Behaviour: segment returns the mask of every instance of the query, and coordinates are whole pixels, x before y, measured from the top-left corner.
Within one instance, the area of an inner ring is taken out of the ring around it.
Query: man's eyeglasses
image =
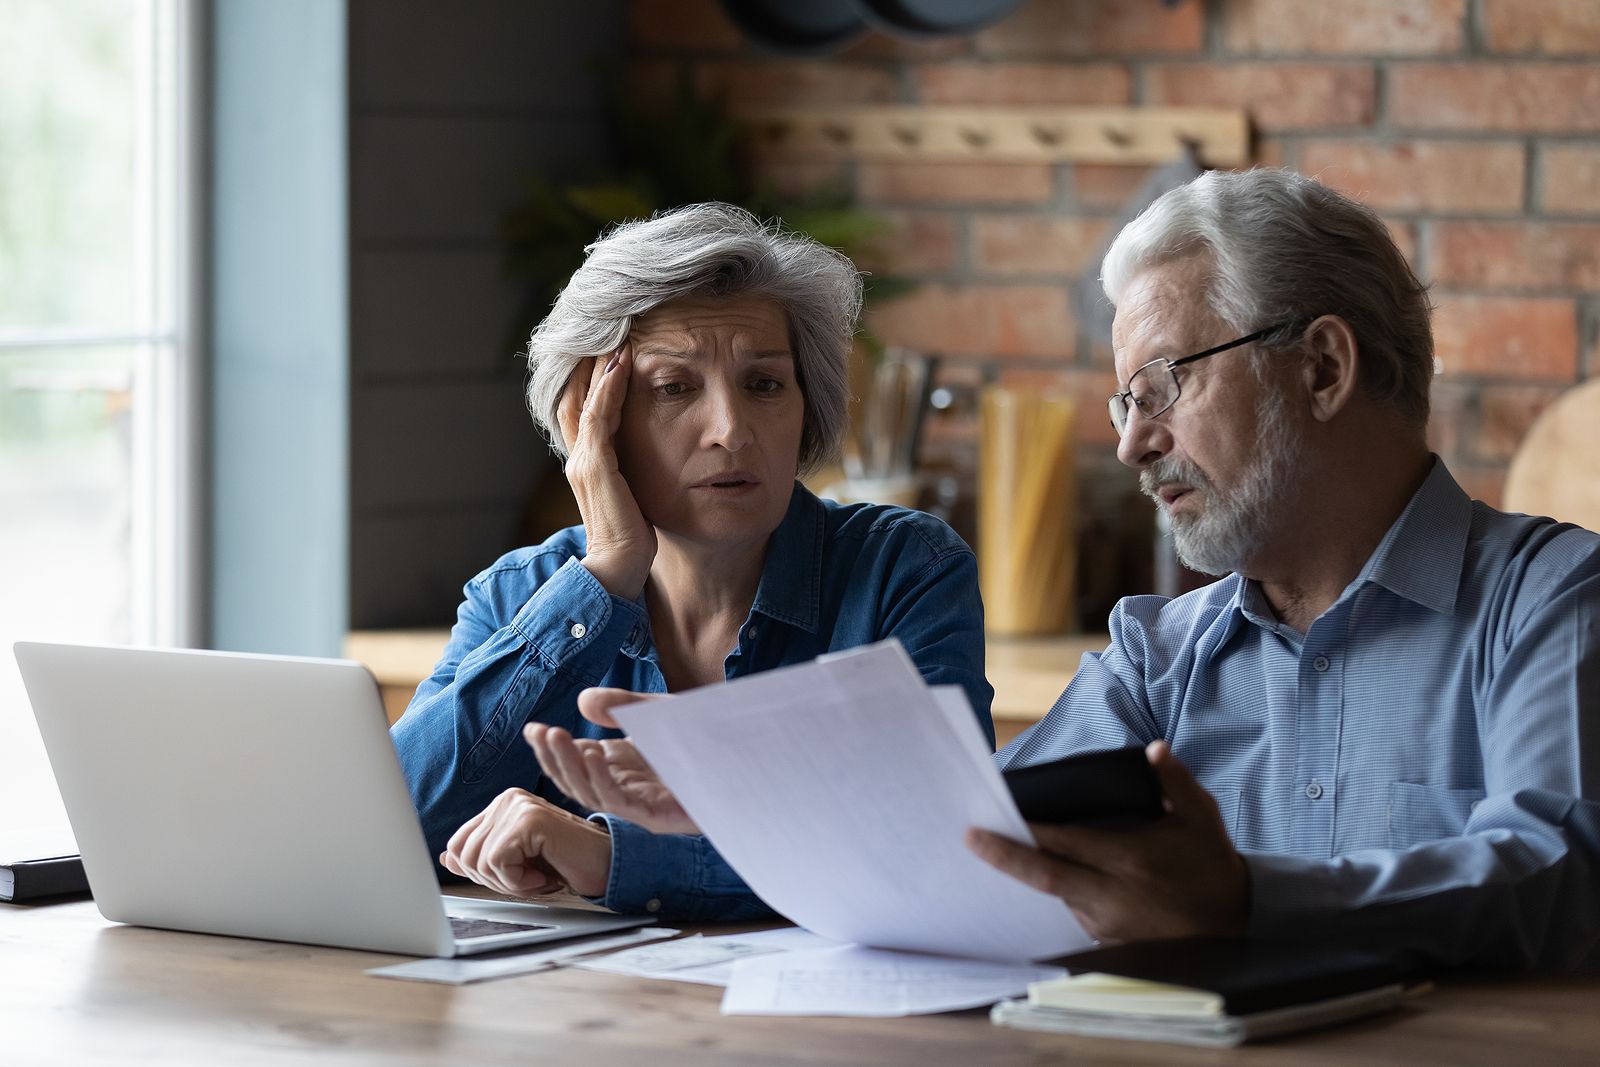
[[[1130,376],[1127,389],[1112,395],[1108,401],[1110,418],[1119,435],[1125,434],[1131,407],[1136,409],[1147,419],[1159,416],[1175,404],[1181,395],[1179,379],[1174,372],[1177,368],[1257,340],[1280,329],[1280,325],[1266,328],[1195,354],[1174,361],[1156,359],[1134,371]]]

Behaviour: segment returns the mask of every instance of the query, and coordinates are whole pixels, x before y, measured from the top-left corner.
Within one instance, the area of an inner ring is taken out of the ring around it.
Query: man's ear
[[[1329,422],[1350,402],[1358,387],[1360,357],[1356,339],[1350,325],[1339,316],[1325,315],[1313,321],[1303,334],[1308,348],[1304,372],[1312,416],[1321,422]]]

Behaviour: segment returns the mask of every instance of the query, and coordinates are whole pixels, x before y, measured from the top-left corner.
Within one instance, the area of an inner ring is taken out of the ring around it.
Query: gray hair
[[[800,450],[800,470],[807,471],[836,455],[845,430],[849,388],[848,359],[862,300],[862,278],[848,257],[807,237],[785,231],[778,222],[765,223],[740,207],[714,202],[686,206],[619,225],[586,248],[586,260],[567,283],[544,321],[533,331],[528,350],[529,378],[526,395],[532,417],[560,456],[568,453],[556,413],[569,375],[583,358],[611,354],[623,344],[635,318],[673,299],[693,295],[769,297],[785,312],[805,409]]]
[[[1100,282],[1114,306],[1136,273],[1165,261],[1196,255],[1209,257],[1214,267],[1205,296],[1212,311],[1240,334],[1282,325],[1261,341],[1256,366],[1259,374],[1271,350],[1294,349],[1307,325],[1323,314],[1337,315],[1350,324],[1361,350],[1360,381],[1369,395],[1392,406],[1408,424],[1422,428],[1428,420],[1433,348],[1428,295],[1376,213],[1312,179],[1281,169],[1255,169],[1240,173],[1210,172],[1164,195],[1120,231],[1104,259]]]

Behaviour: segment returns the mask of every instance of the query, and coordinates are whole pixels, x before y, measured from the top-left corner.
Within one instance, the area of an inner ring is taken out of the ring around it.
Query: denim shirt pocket
[[[1473,809],[1486,796],[1481,789],[1451,789],[1418,783],[1396,782],[1390,785],[1388,820],[1389,847],[1401,849],[1460,835],[1464,831]]]

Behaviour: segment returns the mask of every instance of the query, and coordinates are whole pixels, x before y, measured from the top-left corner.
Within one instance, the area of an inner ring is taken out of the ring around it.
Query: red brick
[[[1600,215],[1600,147],[1588,145],[1548,145],[1541,149],[1542,171],[1540,186],[1540,205],[1544,211],[1569,214]]]
[[[932,212],[893,211],[876,213],[889,227],[888,232],[872,241],[857,257],[858,265],[876,274],[905,275],[932,273],[947,273],[955,269],[960,255],[960,227],[957,215]]]
[[[1069,356],[1075,344],[1075,328],[1065,288],[1058,286],[969,286],[923,285],[908,295],[877,304],[868,315],[871,328],[886,344],[898,344],[927,353],[991,357],[1036,356]]]
[[[799,158],[778,153],[761,151],[753,154],[750,159],[753,177],[759,185],[781,196],[796,199],[804,199],[821,191],[834,189],[849,190],[854,175],[846,160]]]
[[[1430,416],[1427,435],[1429,448],[1440,455],[1454,468],[1455,461],[1461,452],[1463,439],[1470,435],[1470,426],[1476,419],[1478,383],[1459,379],[1435,378],[1430,391]]]
[[[838,53],[838,58],[848,60],[921,62],[970,56],[974,50],[974,40],[971,36],[924,39],[897,38],[881,31],[867,34]]]
[[[894,102],[898,97],[898,83],[893,73],[885,67],[827,61],[773,59],[762,61],[710,61],[697,65],[696,86],[703,94],[721,95],[732,108],[798,105],[871,104]]]
[[[1389,71],[1388,105],[1390,120],[1398,128],[1413,129],[1485,130],[1523,132],[1600,131],[1600,65],[1472,62],[1443,64],[1394,64]]]
[[[1410,0],[1401,4],[1388,0],[1232,0],[1221,6],[1224,49],[1233,53],[1391,55],[1459,52],[1464,42],[1466,0]]]
[[[1103,63],[1076,65],[966,62],[921,65],[912,70],[918,99],[926,104],[1020,106],[1061,104],[1120,105],[1130,101],[1130,74],[1126,65]]]
[[[1132,194],[1138,189],[1153,168],[1147,167],[1104,164],[1080,164],[1071,166],[1072,203],[1078,208],[1119,212],[1123,209]]]
[[[1056,58],[1198,53],[1204,46],[1203,5],[1195,1],[1173,5],[1162,0],[1032,0],[1023,9],[977,36],[977,51],[983,55]]]
[[[1461,465],[1451,465],[1451,474],[1470,498],[1482,501],[1492,507],[1498,508],[1502,506],[1506,476],[1506,467],[1501,465],[1493,466]]]
[[[976,272],[1000,276],[1057,275],[1065,278],[1079,275],[1093,267],[1110,226],[1107,220],[1074,217],[1025,214],[989,214],[974,217],[973,268]]]
[[[1573,300],[1557,298],[1517,298],[1445,293],[1435,295],[1437,306],[1433,321],[1436,355],[1443,375],[1527,379],[1570,383],[1576,380],[1578,355],[1577,311]]]
[[[1106,414],[1106,399],[1119,388],[1115,376],[1104,371],[1069,368],[1054,369],[1020,368],[1004,368],[999,375],[998,383],[1006,387],[1045,390],[1065,393],[1075,398],[1074,437],[1076,441],[1115,445],[1119,437]]]
[[[1150,65],[1146,70],[1145,101],[1151,104],[1195,106],[1245,106],[1255,129],[1267,131],[1370,125],[1375,112],[1375,72],[1370,64],[1245,63],[1224,65],[1203,63]]]
[[[1600,6],[1592,0],[1482,0],[1483,33],[1488,49],[1493,52],[1546,55],[1600,55]]]
[[[719,0],[631,0],[631,27],[634,41],[643,47],[699,51],[736,52],[747,48],[747,43],[741,32],[726,16]]]
[[[1433,280],[1447,287],[1520,289],[1551,288],[1600,292],[1600,223],[1440,222],[1433,224],[1429,260]]]
[[[917,203],[1029,203],[1047,200],[1054,194],[1053,170],[1046,164],[1000,163],[863,163],[857,167],[857,190],[863,200]]]
[[[1384,221],[1392,239],[1401,253],[1412,267],[1413,271],[1417,271],[1417,245],[1418,237],[1416,223],[1386,217]]]
[[[1522,210],[1524,186],[1524,149],[1520,144],[1500,143],[1407,141],[1387,143],[1325,140],[1304,142],[1300,148],[1299,170],[1379,211],[1442,213],[1518,213]]]
[[[1508,463],[1533,423],[1564,391],[1561,386],[1493,385],[1482,388],[1479,401],[1479,422],[1476,433],[1468,443],[1470,455],[1479,461],[1496,464]]]

